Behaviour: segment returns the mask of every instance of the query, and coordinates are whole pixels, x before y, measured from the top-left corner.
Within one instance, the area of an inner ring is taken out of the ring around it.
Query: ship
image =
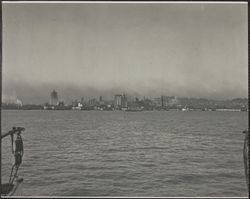
[[[126,110],[124,111],[131,112],[141,112],[142,110],[142,108],[136,107],[134,108],[129,108]]]

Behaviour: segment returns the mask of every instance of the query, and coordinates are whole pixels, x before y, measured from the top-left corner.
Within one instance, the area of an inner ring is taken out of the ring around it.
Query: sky
[[[3,100],[18,97],[25,103],[44,103],[49,101],[50,92],[55,89],[58,93],[61,100],[68,101],[84,96],[86,99],[102,95],[104,99],[112,99],[114,94],[123,93],[133,96],[140,96],[157,97],[161,95],[184,97],[191,97],[215,99],[229,99],[239,97],[247,97],[248,91],[248,37],[247,4],[241,4],[171,3],[138,3],[113,4],[106,3],[78,4],[28,3],[10,4],[4,3],[2,7],[3,25],[3,53],[2,76],[2,90]]]

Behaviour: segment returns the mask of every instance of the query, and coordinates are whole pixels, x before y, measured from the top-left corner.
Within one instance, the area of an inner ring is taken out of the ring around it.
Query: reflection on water
[[[218,196],[238,197],[247,196],[247,190],[244,173],[242,151],[244,136],[241,132],[247,128],[248,120],[246,112],[171,112],[167,111],[145,112],[118,112],[78,111],[40,111],[2,111],[2,131],[6,132],[14,126],[22,126],[26,128],[23,134],[25,153],[20,170],[20,174],[24,179],[22,191],[24,195],[42,196],[167,196],[209,196],[213,197]],[[2,173],[3,181],[8,179],[11,163],[10,157],[11,151],[9,138],[2,141]]]

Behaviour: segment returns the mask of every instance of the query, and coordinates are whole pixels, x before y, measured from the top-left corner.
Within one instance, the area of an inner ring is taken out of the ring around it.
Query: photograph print
[[[2,1],[1,8],[2,27],[1,98],[1,196],[50,197],[205,197],[247,197],[249,182],[248,145],[248,112],[248,4],[244,2],[176,2],[94,2]]]

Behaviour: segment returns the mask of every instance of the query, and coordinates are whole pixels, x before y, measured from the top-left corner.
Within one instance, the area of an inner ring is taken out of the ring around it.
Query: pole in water
[[[13,127],[10,131],[2,135],[1,136],[1,140],[5,137],[9,136],[10,134],[11,139],[12,153],[14,156],[14,161],[11,171],[8,183],[1,184],[1,195],[3,195],[8,196],[13,195],[20,183],[22,183],[23,179],[22,178],[18,178],[18,170],[22,162],[23,152],[23,143],[21,135],[22,131],[26,130],[22,127]],[[15,141],[14,140],[14,134],[16,134],[16,138]],[[15,142],[15,150],[14,147],[14,142]]]
[[[249,191],[249,131],[247,130],[245,131],[242,132],[246,135],[245,136],[244,142],[243,153],[244,165],[246,180],[247,186]]]

